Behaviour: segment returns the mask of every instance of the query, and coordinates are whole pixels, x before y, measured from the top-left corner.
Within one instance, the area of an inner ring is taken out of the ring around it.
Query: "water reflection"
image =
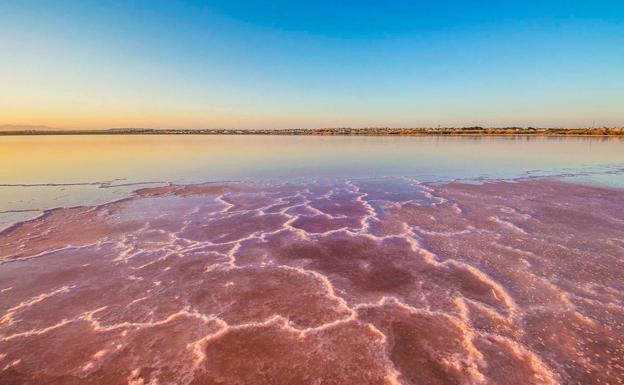
[[[39,211],[28,211],[18,214],[5,211],[44,209],[53,207],[100,203],[122,196],[135,188],[132,184],[144,182],[188,182],[309,177],[340,177],[361,178],[395,176],[411,176],[424,181],[483,178],[511,178],[534,175],[574,175],[584,180],[624,187],[621,169],[624,165],[624,144],[619,138],[506,137],[316,137],[282,136],[80,136],[0,137],[0,223],[13,221],[15,216],[35,216]],[[105,189],[95,182],[109,181]],[[44,185],[33,187],[23,185]]]

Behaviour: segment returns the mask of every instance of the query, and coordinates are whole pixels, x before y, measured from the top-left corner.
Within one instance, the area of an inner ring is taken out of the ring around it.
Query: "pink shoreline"
[[[417,184],[406,179],[315,181],[282,184],[218,183],[138,189],[132,196],[107,204],[47,210],[46,215],[0,231],[0,261],[21,261],[0,266],[0,383],[149,383],[212,384],[219,383],[297,383],[410,384],[499,383],[514,384],[615,383],[624,376],[624,328],[624,190],[542,179],[480,184]]]

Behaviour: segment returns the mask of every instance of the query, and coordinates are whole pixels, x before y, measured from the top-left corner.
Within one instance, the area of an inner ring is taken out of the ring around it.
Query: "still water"
[[[41,214],[40,218],[0,231],[0,378],[2,384],[150,383],[201,384],[504,384],[508,385],[617,384],[624,376],[624,188],[623,142],[614,140],[532,138],[453,138],[170,136],[146,137],[79,137],[6,138],[1,140],[3,226]],[[113,200],[140,189],[127,198],[94,207],[65,207]],[[220,181],[206,184],[161,186],[168,182]],[[42,209],[60,207],[41,216]]]
[[[39,215],[42,210],[56,207],[103,203],[121,197],[142,186],[168,182],[185,183],[258,179],[283,179],[317,177],[375,178],[393,176],[409,176],[422,181],[442,181],[460,179],[468,182],[491,178],[513,178],[544,175],[559,175],[619,187],[624,186],[624,142],[618,139],[586,138],[419,137],[303,137],[281,136],[78,136],[0,137],[0,229],[10,223]]]

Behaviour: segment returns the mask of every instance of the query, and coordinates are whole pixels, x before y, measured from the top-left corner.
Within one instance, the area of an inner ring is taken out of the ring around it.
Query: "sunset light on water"
[[[346,384],[427,385],[624,385],[624,81],[624,7],[616,1],[468,2],[272,1],[8,1],[0,2],[0,149],[0,385],[244,385]]]

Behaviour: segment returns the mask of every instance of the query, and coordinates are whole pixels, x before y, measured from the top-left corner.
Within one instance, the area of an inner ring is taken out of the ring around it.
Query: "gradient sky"
[[[262,128],[363,126],[559,126],[624,125],[624,0],[498,1],[435,0],[427,1],[221,1],[0,0],[0,124],[44,125],[67,128],[151,127],[170,128]]]

